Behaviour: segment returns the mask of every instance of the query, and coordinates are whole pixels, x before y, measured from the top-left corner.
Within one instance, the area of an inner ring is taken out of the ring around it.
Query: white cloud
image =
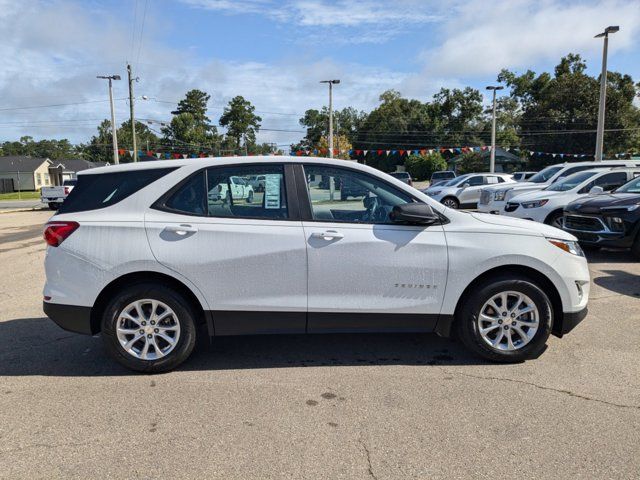
[[[629,48],[636,42],[640,31],[640,6],[637,1],[600,0],[595,1],[567,2],[556,0],[467,0],[456,2],[452,7],[452,14],[442,26],[442,36],[445,40],[439,45],[427,49],[422,56],[427,66],[425,71],[429,74],[470,77],[484,74],[495,75],[503,68],[531,67],[541,61],[555,61],[570,52],[593,54],[601,51],[602,42],[592,37],[608,25],[620,25],[621,29],[610,42],[611,52]]]

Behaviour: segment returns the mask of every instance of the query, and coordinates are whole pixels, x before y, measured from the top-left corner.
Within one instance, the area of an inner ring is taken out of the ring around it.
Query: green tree
[[[462,154],[462,158],[456,166],[456,170],[459,175],[470,173],[487,171],[486,161],[483,159],[481,154],[477,152],[467,152]]]
[[[505,82],[510,89],[510,97],[516,101],[522,113],[519,119],[519,132],[524,149],[552,153],[566,153],[589,154],[594,151],[595,145],[600,79],[586,75],[586,63],[578,54],[569,54],[555,67],[553,76],[547,72],[537,75],[530,70],[521,75],[503,69],[497,80]],[[633,104],[638,92],[638,87],[630,76],[614,72],[607,72],[607,104],[605,126],[604,150],[609,156],[635,147],[640,124],[640,110]]]
[[[221,138],[218,134],[216,127],[212,124],[206,114],[208,101],[211,96],[200,90],[192,90],[187,92],[184,99],[180,101],[176,110],[172,112],[173,117],[169,125],[161,130],[164,135],[163,144],[182,153],[198,153],[204,151],[218,152],[221,144]]]
[[[299,120],[300,125],[306,127],[306,134],[301,143],[301,148],[317,148],[319,144],[321,137],[328,136],[329,114],[329,108],[324,106],[321,110],[313,109],[306,110],[304,117]],[[347,107],[343,109],[334,111],[333,118],[334,133],[337,135],[344,135],[350,144],[354,141],[365,116],[365,112],[359,111],[352,107]]]
[[[441,154],[434,152],[435,153],[424,155],[410,155],[405,161],[405,165],[407,172],[409,172],[413,179],[418,181],[430,179],[433,172],[437,171],[446,170],[447,164]]]
[[[8,141],[0,144],[0,154],[6,156],[13,155],[37,157],[48,158],[55,160],[77,156],[74,146],[66,139],[45,139],[36,141],[30,136],[22,136],[19,141]]]
[[[237,150],[243,145],[246,147],[255,145],[256,138],[256,134],[260,127],[261,117],[254,113],[255,107],[247,100],[240,96],[235,96],[228,104],[219,120],[220,125],[227,128],[227,137]]]

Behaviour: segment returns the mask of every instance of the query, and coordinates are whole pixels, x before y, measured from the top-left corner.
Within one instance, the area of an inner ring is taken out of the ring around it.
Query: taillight
[[[69,187],[64,187],[64,194],[67,195],[69,194]]]
[[[47,244],[53,247],[57,247],[79,227],[79,223],[72,221],[67,222],[63,221],[56,222],[51,222],[46,224],[43,236]]]

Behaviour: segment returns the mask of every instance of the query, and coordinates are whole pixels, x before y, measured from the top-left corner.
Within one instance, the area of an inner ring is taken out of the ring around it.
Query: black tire
[[[464,345],[476,354],[488,360],[503,363],[517,363],[528,359],[537,358],[546,348],[546,343],[552,329],[553,321],[553,312],[550,300],[540,287],[528,278],[509,275],[501,275],[491,279],[482,286],[474,290],[465,301],[459,311],[456,321],[457,332]],[[537,332],[527,344],[516,350],[500,350],[490,346],[480,335],[477,319],[484,304],[495,295],[506,291],[513,291],[521,293],[530,298],[538,309],[539,317],[539,324]]]
[[[440,201],[440,202],[450,208],[457,209],[459,209],[460,204],[458,200],[454,197],[446,197]]]
[[[639,232],[631,248],[631,252],[634,257],[639,260],[640,260],[640,234]]]
[[[190,304],[179,294],[166,286],[150,283],[140,283],[128,286],[116,293],[104,310],[101,327],[105,347],[110,356],[125,367],[138,372],[157,373],[169,371],[175,368],[186,360],[192,352],[196,343],[197,329],[195,321],[196,316]],[[176,346],[164,357],[154,360],[145,360],[134,357],[121,346],[115,331],[118,316],[127,305],[142,299],[152,299],[161,301],[170,307],[175,313],[180,326],[180,334]]]
[[[60,206],[56,203],[51,202],[47,204],[50,210],[54,210],[54,211],[58,209],[59,207]]]
[[[250,191],[247,198],[247,203],[249,203],[249,204],[253,202],[254,194],[254,192],[252,191]]]
[[[563,211],[561,210],[559,211],[553,212],[545,219],[545,223],[548,225],[553,226],[557,228],[562,228],[561,223],[562,225]],[[557,221],[560,220],[560,226],[556,225]]]

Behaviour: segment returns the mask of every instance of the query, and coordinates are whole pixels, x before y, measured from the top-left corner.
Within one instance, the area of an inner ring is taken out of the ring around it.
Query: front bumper
[[[45,301],[43,304],[44,313],[59,326],[65,330],[76,333],[88,335],[95,335],[98,331],[97,326],[92,325],[91,316],[91,307],[69,305],[50,303]]]
[[[571,331],[586,317],[589,309],[585,306],[583,309],[575,312],[563,312],[563,318],[562,322],[559,326],[554,325],[553,332],[554,335],[560,338]]]
[[[503,201],[496,201],[492,200],[485,204],[481,203],[478,203],[477,210],[482,213],[504,214],[504,210],[505,202]]]

